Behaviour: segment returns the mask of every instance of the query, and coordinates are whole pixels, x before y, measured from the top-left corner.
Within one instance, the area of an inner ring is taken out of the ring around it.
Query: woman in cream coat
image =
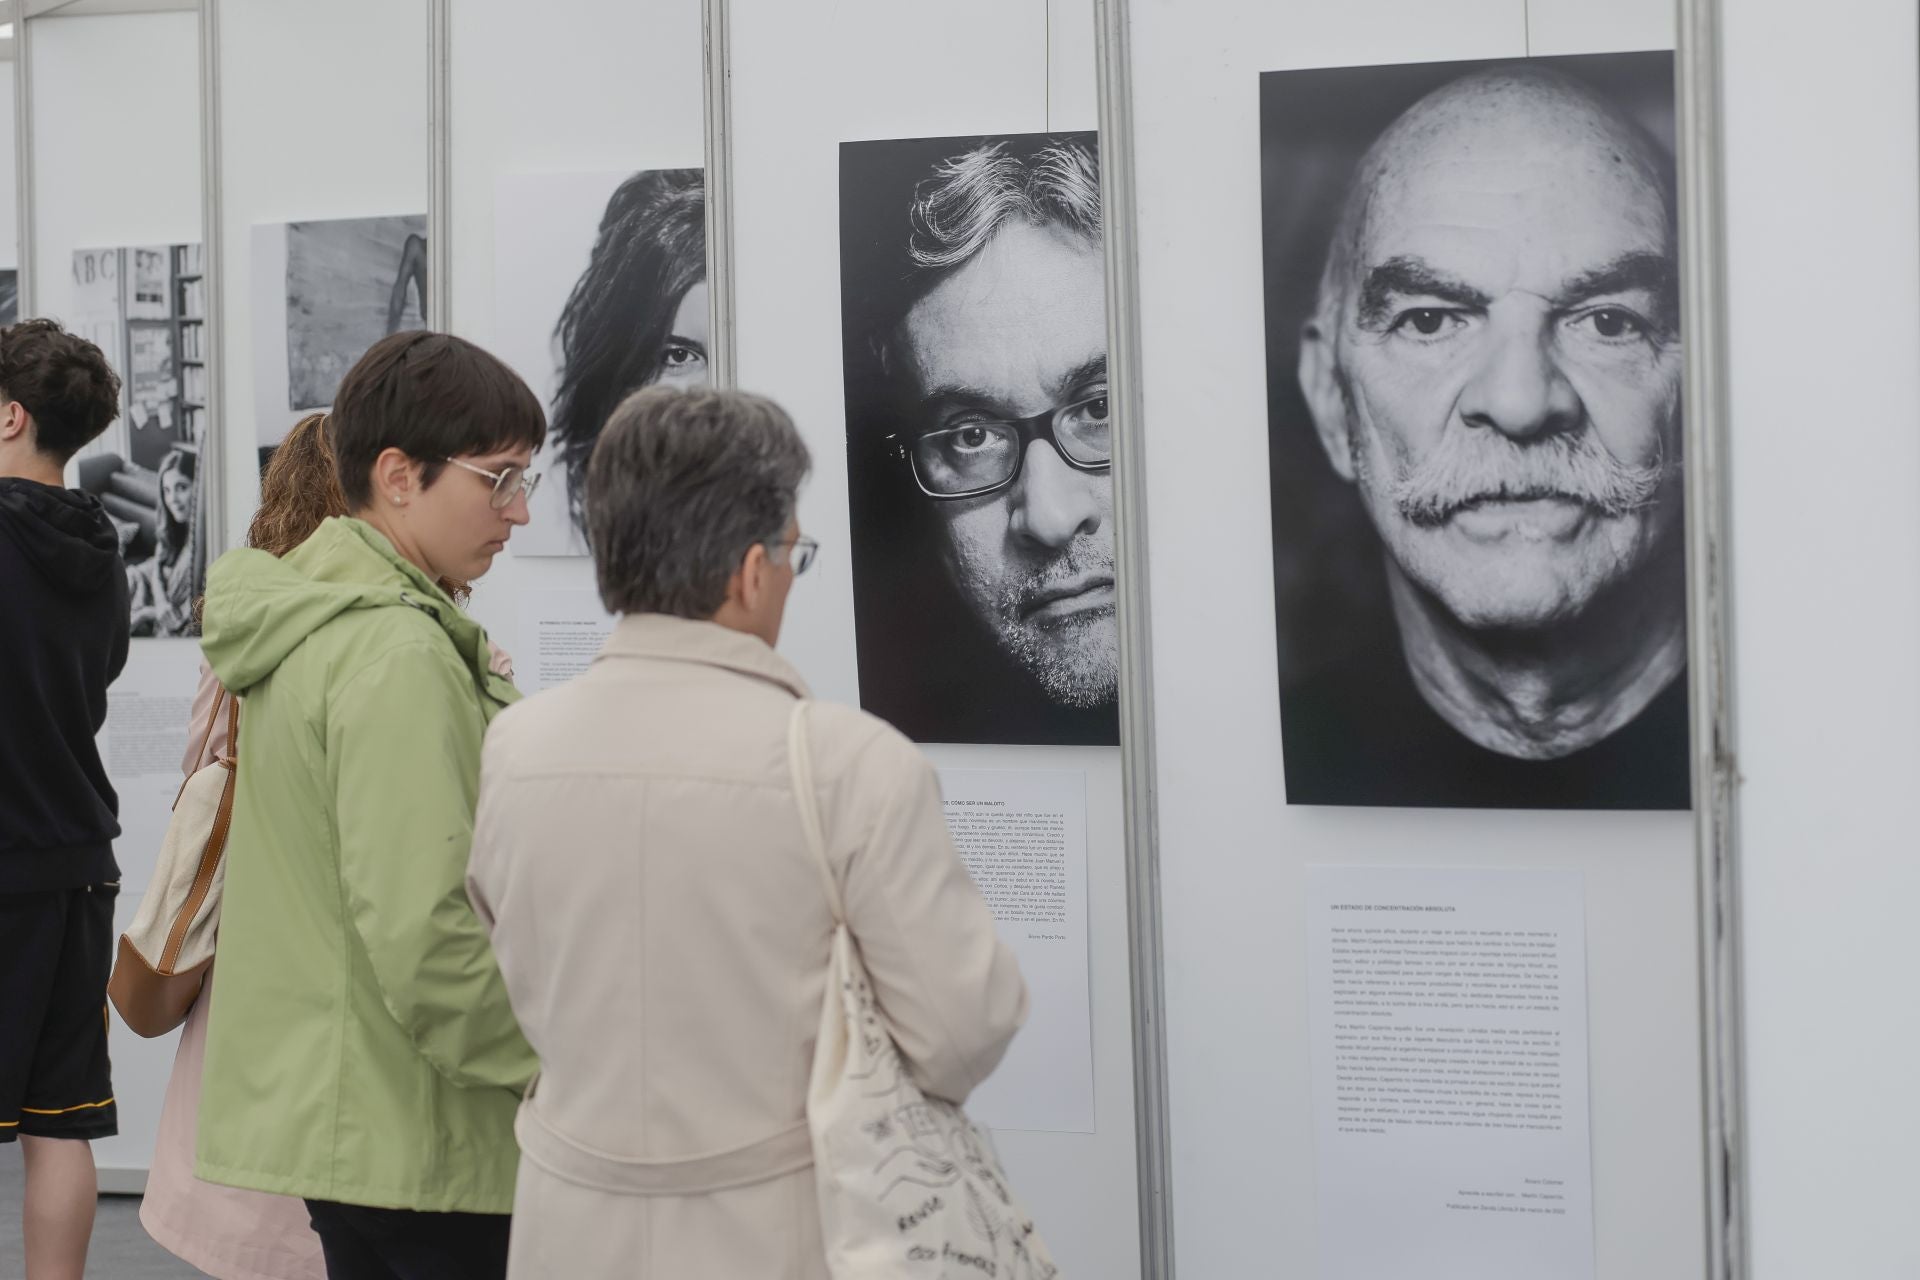
[[[488,734],[468,886],[543,1074],[520,1114],[521,1161],[511,1245],[511,1277],[826,1278],[804,1109],[834,921],[802,835],[788,768],[787,724],[805,683],[773,649],[788,590],[815,550],[792,514],[808,455],[784,412],[756,396],[655,388],[635,394],[615,412],[589,465],[589,529],[603,601],[623,619],[586,674],[503,713]],[[807,716],[815,789],[849,924],[902,1057],[926,1092],[959,1102],[991,1072],[1026,1013],[1025,985],[946,834],[935,775],[922,754],[883,722],[853,709],[819,704]]]

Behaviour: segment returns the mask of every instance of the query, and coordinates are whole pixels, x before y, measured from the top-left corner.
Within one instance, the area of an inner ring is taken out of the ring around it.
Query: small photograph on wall
[[[256,411],[262,463],[295,422],[308,412],[329,408],[344,374],[372,344],[392,333],[429,327],[425,214],[414,214],[262,224],[253,228],[254,358]]]
[[[1263,223],[1273,547],[1286,794],[1289,804],[1561,809],[1685,810],[1690,802],[1673,56],[1653,53],[1273,72],[1261,76]]]
[[[1086,132],[847,142],[840,155],[841,296],[857,658],[862,705],[922,743],[1117,744],[1118,650],[1098,146]]]
[[[98,344],[123,382],[121,412],[106,434],[75,460],[79,487],[100,499],[116,529],[129,577],[132,634],[137,637],[185,637],[199,634],[193,606],[203,591],[207,557],[201,460],[206,449],[205,288],[200,244],[178,244],[81,250],[74,252],[69,330]]]
[[[10,325],[18,320],[18,271],[14,268],[0,268],[0,326]]]
[[[710,377],[704,182],[700,168],[507,175],[495,189],[494,350],[542,396],[551,426],[548,441],[534,465],[543,478],[530,503],[530,523],[509,542],[513,554],[524,557],[585,555],[585,464],[607,418],[626,395],[648,385],[706,385]]]

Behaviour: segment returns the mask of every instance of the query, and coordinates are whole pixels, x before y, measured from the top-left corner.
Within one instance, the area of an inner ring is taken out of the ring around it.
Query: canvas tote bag
[[[177,796],[154,874],[128,930],[121,936],[107,994],[129,1028],[145,1038],[157,1037],[182,1024],[200,992],[213,957],[224,871],[224,850],[232,818],[237,772],[239,700],[222,690],[228,714],[228,753],[190,775]],[[221,708],[216,704],[199,754],[204,755]]]
[[[807,1111],[812,1140],[823,1239],[833,1280],[929,1280],[973,1276],[981,1280],[1051,1280],[1060,1274],[1028,1214],[1014,1197],[990,1138],[953,1103],[923,1095],[911,1079],[874,1000],[872,986],[847,928],[843,903],[826,854],[805,729],[807,701],[798,702],[789,721],[790,766],[804,837],[837,922],[811,1075]]]

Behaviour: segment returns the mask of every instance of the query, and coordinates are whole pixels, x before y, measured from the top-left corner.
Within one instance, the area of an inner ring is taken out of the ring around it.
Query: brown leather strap
[[[230,734],[231,736],[232,715],[237,713],[237,699],[233,698],[223,686],[217,686],[219,690],[214,707],[208,718],[206,730],[199,748],[193,758],[193,763],[179,789],[172,807],[176,808],[188,781],[201,766],[209,748],[213,731],[218,722],[219,710],[223,700],[232,703],[230,715]]]
[[[240,712],[240,699],[229,694],[229,704],[228,719],[229,735],[227,757],[236,763],[238,758],[238,743]]]
[[[231,825],[237,780],[237,763],[231,759],[222,759],[220,763],[227,773],[215,819],[188,895],[172,924],[156,968],[159,973],[167,976],[173,972],[188,932],[210,892],[213,877],[219,866]]]

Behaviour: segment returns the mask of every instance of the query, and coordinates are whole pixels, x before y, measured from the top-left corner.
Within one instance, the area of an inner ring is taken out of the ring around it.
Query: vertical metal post
[[[1698,879],[1705,1161],[1708,1175],[1707,1227],[1710,1280],[1745,1280],[1748,1268],[1736,795],[1739,783],[1735,745],[1727,354],[1726,337],[1724,162],[1718,0],[1680,0],[1677,58],[1678,139],[1683,326],[1685,337],[1684,439],[1694,806]]]
[[[1120,640],[1120,728],[1130,953],[1141,1275],[1149,1280],[1171,1280],[1174,1274],[1166,1046],[1158,858],[1156,747],[1153,709],[1145,441],[1143,430],[1138,251],[1127,0],[1095,0],[1098,80],[1098,115],[1111,398],[1116,420],[1112,473],[1115,511],[1117,620]]]
[[[427,321],[429,327],[451,333],[451,169],[450,0],[428,0],[429,95],[428,110],[429,141],[428,242]]]
[[[704,78],[706,95],[704,172],[710,324],[710,372],[715,388],[737,387],[736,316],[733,270],[734,256],[730,136],[730,33],[728,0],[703,0]]]
[[[225,378],[224,281],[224,223],[222,203],[222,133],[221,129],[219,0],[199,0],[198,9],[200,44],[199,90],[201,134],[203,345],[206,378],[205,415],[200,462],[206,548],[209,561],[228,546],[229,454],[232,444],[227,434]],[[255,468],[248,465],[242,472],[251,478]],[[207,503],[208,494],[217,495],[217,501]],[[238,436],[251,441],[251,431]]]

